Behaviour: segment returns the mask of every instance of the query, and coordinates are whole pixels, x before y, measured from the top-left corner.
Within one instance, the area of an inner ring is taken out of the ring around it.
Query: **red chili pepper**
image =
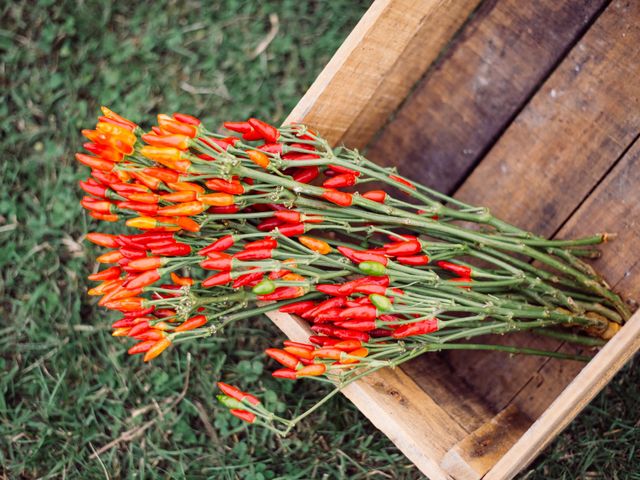
[[[300,359],[313,360],[314,356],[313,356],[311,351],[307,349],[296,346],[284,346],[284,350]]]
[[[415,266],[420,266],[425,265],[429,263],[429,257],[426,255],[418,255],[416,256],[401,256],[396,258],[397,262],[404,265]]]
[[[375,202],[380,203],[385,203],[385,202],[387,195],[385,191],[381,190],[372,190],[361,194],[362,197]]]
[[[376,294],[383,295],[387,292],[387,288],[381,285],[362,285],[354,288],[354,293],[362,293],[367,295]]]
[[[289,340],[285,340],[283,343],[284,346],[295,347],[303,348],[309,351],[313,351],[315,348],[313,345],[305,343],[297,342]]]
[[[360,176],[361,172],[345,167],[332,164],[328,166],[329,169],[339,174],[349,174],[353,175],[357,177]]]
[[[121,273],[121,268],[114,266],[106,269],[102,271],[89,275],[87,279],[94,281],[102,281],[113,280],[119,278]]]
[[[106,302],[103,306],[109,309],[117,310],[125,312],[126,311],[132,311],[141,309],[145,300],[144,298],[136,297],[129,297]]]
[[[176,113],[173,114],[173,118],[178,122],[190,125],[197,126],[201,124],[201,121],[197,118],[193,116],[186,114],[176,112]]]
[[[166,262],[163,258],[155,256],[132,260],[127,266],[131,269],[137,271],[151,270],[156,269],[162,266]]]
[[[306,229],[303,223],[297,224],[289,224],[281,226],[278,226],[278,232],[286,237],[290,237],[304,234]]]
[[[288,287],[280,287],[276,289],[273,293],[264,295],[258,295],[257,299],[261,301],[275,301],[291,299],[296,298],[301,296],[305,294],[304,288],[300,287],[290,286]]]
[[[138,343],[130,348],[129,349],[127,353],[130,355],[133,355],[147,352],[156,342],[154,341],[145,341]]]
[[[351,205],[353,201],[352,195],[346,192],[342,192],[334,189],[325,189],[321,196],[325,199],[330,202],[340,206],[347,207]]]
[[[256,285],[264,278],[264,273],[260,271],[256,272],[242,275],[235,279],[232,285],[233,288],[239,288],[247,286],[251,287]]]
[[[345,340],[339,342],[332,346],[335,348],[345,351],[350,352],[348,351],[356,350],[362,348],[363,345],[361,341],[357,340]]]
[[[270,250],[276,248],[278,244],[277,240],[271,237],[265,237],[262,239],[251,242],[246,243],[244,246],[244,250],[264,249],[268,249]]]
[[[174,328],[173,332],[180,332],[189,331],[201,327],[207,323],[207,317],[203,315],[197,315],[190,318],[185,321],[180,325],[178,327]]]
[[[286,209],[275,212],[274,217],[286,223],[297,224],[301,222],[301,215],[299,211],[289,210]]]
[[[393,256],[408,256],[413,255],[418,253],[422,250],[422,246],[419,241],[415,240],[411,240],[409,241],[399,242],[387,244],[385,246],[386,254]]]
[[[256,228],[261,231],[270,231],[281,225],[282,223],[279,219],[275,218],[268,218],[258,224]]]
[[[233,257],[227,254],[220,252],[210,252],[207,259],[202,261],[200,265],[202,268],[210,270],[227,271],[231,270],[232,266]]]
[[[160,195],[160,199],[166,202],[178,203],[185,202],[191,202],[197,200],[197,192],[193,191],[182,190]]]
[[[283,145],[280,143],[266,143],[266,144],[259,146],[258,149],[265,152],[275,154],[282,154],[283,149]]]
[[[299,301],[301,302],[290,303],[292,304],[282,306],[277,310],[283,313],[298,314],[303,313],[315,307],[315,303],[312,301]],[[115,266],[111,268],[116,268]]]
[[[162,277],[156,268],[155,270],[148,270],[138,275],[126,283],[126,289],[136,289],[145,287],[154,283]]]
[[[204,280],[201,285],[205,288],[227,284],[232,281],[231,276],[229,272],[225,271],[211,276]]]
[[[257,405],[261,403],[256,397],[248,393],[242,391],[236,387],[230,385],[222,382],[217,382],[218,388],[227,396],[239,401],[247,400],[254,405]]]
[[[310,327],[314,332],[324,334],[330,336],[336,337],[343,340],[359,340],[366,343],[369,339],[369,335],[364,332],[361,332],[353,330],[344,329],[323,325],[314,325]]]
[[[105,199],[110,192],[108,188],[105,186],[96,182],[92,183],[89,183],[90,178],[87,182],[79,181],[79,185],[81,189],[85,192],[89,194],[100,198]]]
[[[405,338],[410,336],[421,335],[431,333],[437,331],[439,327],[437,318],[432,318],[434,319],[430,319],[418,322],[403,325],[394,330],[391,337],[398,339],[399,338]]]
[[[243,134],[251,132],[254,128],[247,122],[224,122],[223,125],[226,129]]]
[[[377,262],[385,266],[387,265],[388,261],[387,257],[378,254],[359,251],[343,246],[339,246],[338,249],[343,255],[351,260],[355,263],[359,263],[367,261]]]
[[[317,345],[324,346],[332,346],[337,344],[343,341],[343,340],[326,336],[321,336],[313,335],[309,337],[309,341]]]
[[[182,243],[176,243],[172,244],[158,247],[150,247],[149,249],[152,254],[162,256],[186,256],[190,255],[191,251],[190,245]]]
[[[132,337],[140,341],[145,341],[152,340],[156,342],[166,337],[166,333],[160,330],[154,329],[150,329],[142,333]]]
[[[118,248],[117,237],[118,236],[99,232],[92,232],[87,234],[85,238],[95,244],[101,246],[109,248]]]
[[[208,212],[216,214],[231,214],[236,213],[241,209],[236,205],[230,205],[228,206],[213,206],[209,207]]]
[[[100,157],[94,157],[86,154],[76,153],[76,159],[81,163],[93,169],[101,171],[110,172],[114,169],[115,163]]]
[[[316,290],[327,295],[336,296],[345,296],[348,294],[342,293],[339,291],[340,285],[332,284],[319,284],[315,286]]]
[[[296,370],[302,367],[301,366],[299,360],[297,357],[283,350],[274,348],[270,348],[265,350],[266,355],[275,360],[284,366],[293,370]]]
[[[324,181],[322,185],[326,188],[341,188],[353,186],[357,183],[357,178],[355,175],[348,173],[337,175]]]
[[[226,193],[233,195],[238,195],[242,194],[246,191],[240,181],[236,179],[229,181],[224,180],[219,178],[213,178],[205,181],[205,185],[211,190]]]
[[[343,307],[346,302],[344,295],[339,297],[331,298],[320,303],[313,309],[309,311],[302,315],[303,318],[310,318],[316,315],[322,314],[328,310],[334,308],[338,308]]]
[[[235,242],[235,237],[232,235],[226,235],[213,242],[208,246],[200,250],[199,250],[198,254],[204,256],[211,252],[218,252],[225,251],[233,246]]]
[[[321,323],[325,323],[332,322],[338,318],[342,310],[341,308],[331,308],[326,310],[321,313],[314,315],[312,320],[314,324]]]
[[[91,175],[100,182],[106,185],[110,185],[110,184],[119,182],[119,178],[115,174],[99,170],[92,170]]]
[[[301,167],[295,168],[291,175],[294,180],[298,182],[307,184],[317,178],[319,174],[319,168],[316,166],[310,166],[308,167]]]
[[[229,412],[236,417],[246,422],[251,424],[255,422],[256,418],[256,415],[248,411],[239,409],[230,409]]]
[[[141,169],[143,173],[156,178],[166,183],[175,183],[179,181],[180,177],[179,173],[171,169],[152,167]]]
[[[275,143],[278,139],[280,135],[278,129],[262,121],[255,118],[251,118],[247,121],[253,129],[264,139],[266,143]]]
[[[372,305],[362,305],[364,306],[345,308],[340,314],[340,318],[346,319],[361,320],[374,320],[377,318],[378,314],[376,307]]]
[[[461,277],[472,277],[472,269],[466,266],[460,265],[446,261],[439,261],[435,263],[439,266],[439,267],[443,269],[451,272]]]
[[[415,185],[407,180],[395,175],[389,175],[389,178],[410,188],[414,190],[416,190],[416,189]]]
[[[355,292],[359,292],[358,288],[363,287],[370,286],[382,286],[385,290],[388,286],[390,281],[388,276],[382,276],[378,277],[370,276],[364,276],[357,279],[344,283],[339,287],[339,291],[348,295],[350,295]]]
[[[357,331],[366,332],[376,329],[379,326],[375,320],[351,320],[347,321],[343,321],[335,322],[335,325],[339,327]]]
[[[261,249],[255,248],[253,249],[245,250],[238,252],[233,255],[233,259],[234,258],[241,261],[250,261],[268,259],[272,257],[273,253],[273,249]]]
[[[274,378],[278,378],[291,380],[295,380],[297,379],[296,372],[297,371],[285,368],[280,369],[276,370],[275,371],[271,373]]]
[[[317,358],[335,360],[339,361],[344,353],[342,350],[330,347],[322,347],[324,348],[317,349],[313,351],[311,356]]]
[[[118,203],[117,205],[119,209],[127,210],[131,210],[136,212],[142,215],[151,216],[155,216],[158,212],[159,209],[157,204],[152,204],[123,201]]]

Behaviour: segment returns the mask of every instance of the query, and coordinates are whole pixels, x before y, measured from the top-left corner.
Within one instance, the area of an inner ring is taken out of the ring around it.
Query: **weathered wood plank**
[[[352,147],[363,147],[404,99],[411,88],[417,82],[481,0],[376,0],[289,116],[287,122],[302,121],[315,127],[331,142],[345,141]]]
[[[636,74],[640,58],[640,2],[615,2],[609,6],[513,123],[457,193],[458,197],[475,204],[486,205],[499,217],[545,236],[552,235],[595,186],[640,131],[640,76]],[[471,352],[467,355],[451,354],[447,357],[459,375],[470,380],[477,392],[500,411],[544,363],[544,359],[531,357],[513,358]],[[526,343],[535,342],[535,348],[557,348],[559,343],[527,336]],[[488,381],[477,373],[488,371],[501,372],[495,382]],[[519,340],[519,336],[510,335],[499,340],[511,344]],[[618,258],[610,253],[605,258],[616,263]]]
[[[633,145],[626,154],[564,226],[560,232],[559,237],[568,238],[582,235],[595,229],[618,233],[617,239],[603,248],[605,254],[593,263],[597,270],[615,286],[616,290],[626,298],[635,301],[640,299],[640,222],[640,192],[637,187],[640,183],[640,140],[636,140]],[[535,419],[544,412],[552,402],[581,370],[582,366],[573,362],[564,362],[548,359],[528,383],[511,402]],[[576,347],[564,345],[561,350],[573,351]]]
[[[584,2],[583,0],[522,2],[518,0],[485,1],[464,28],[447,54],[419,85],[399,110],[395,118],[381,133],[368,150],[368,156],[378,163],[398,166],[400,170],[444,192],[450,192],[484,153],[486,149],[501,132],[573,43],[599,12],[606,0]]]
[[[517,408],[510,406],[455,445],[443,458],[440,466],[457,480],[480,480],[511,447],[531,424],[532,420],[521,413]]]
[[[640,76],[637,71],[640,60],[640,2],[614,2],[605,11],[533,98],[471,175],[456,193],[456,197],[473,204],[489,206],[496,216],[545,236],[552,235],[593,188],[640,131]]]
[[[513,478],[517,473],[528,465],[576,416],[613,377],[618,370],[640,349],[640,312],[637,312],[617,335],[607,343],[594,359],[580,372],[566,389],[558,396],[544,413],[533,425],[497,463],[485,476],[483,480],[501,480]]]
[[[487,422],[497,413],[486,400],[479,395],[469,386],[464,378],[456,376],[454,371],[441,354],[435,353],[415,359],[401,366],[401,369],[441,407],[469,434]]]

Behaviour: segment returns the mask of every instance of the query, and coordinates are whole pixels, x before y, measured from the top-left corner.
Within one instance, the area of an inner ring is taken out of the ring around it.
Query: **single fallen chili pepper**
[[[236,387],[230,385],[222,382],[217,382],[218,388],[226,395],[241,402],[245,400],[254,405],[259,405],[261,402],[254,396],[248,393],[242,391]]]

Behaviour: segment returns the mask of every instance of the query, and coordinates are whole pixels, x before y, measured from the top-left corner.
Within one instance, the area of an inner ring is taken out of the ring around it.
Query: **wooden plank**
[[[640,348],[640,312],[637,312],[616,336],[606,344],[591,362],[580,372],[566,389],[560,394],[546,411],[485,476],[483,480],[500,480],[513,478],[517,473],[528,465],[576,416],[613,377],[618,371]]]
[[[640,299],[640,213],[640,192],[637,187],[640,183],[640,140],[636,140],[630,149],[604,180],[563,227],[558,237],[567,238],[583,235],[593,229],[618,233],[617,239],[604,248],[604,255],[594,262],[594,266],[615,286],[617,291],[625,297],[636,301]],[[552,400],[568,385],[581,369],[580,365],[548,359],[532,379],[518,394],[512,402],[533,418],[537,418],[548,408]],[[572,351],[576,347],[564,346],[563,351]]]
[[[544,236],[552,235],[599,181],[608,169],[640,131],[640,76],[637,71],[640,60],[640,2],[614,2],[605,11],[516,119],[494,147],[456,193],[457,197],[472,204],[489,206],[496,216]]]
[[[586,1],[580,0],[523,2],[519,0],[486,1],[479,7],[472,20],[466,25],[447,55],[420,83],[397,113],[395,118],[380,134],[368,150],[368,157],[381,164],[398,166],[399,170],[443,192],[450,192],[481,157],[489,146],[519,110],[583,31],[598,14],[607,0]]]
[[[490,420],[497,413],[486,401],[472,389],[465,379],[456,375],[452,368],[446,361],[443,355],[436,353],[415,359],[402,365],[401,369],[442,408],[469,434]]]
[[[442,468],[457,480],[479,480],[513,445],[532,423],[531,419],[522,414],[517,408],[510,406],[455,445],[444,457],[441,463]]]
[[[421,77],[481,0],[376,0],[289,116],[286,122],[301,121],[314,126],[332,143],[343,141],[356,148],[363,147],[404,99],[411,88]]]
[[[545,236],[552,235],[594,187],[640,131],[640,77],[636,73],[640,58],[640,2],[616,2],[609,6],[513,123],[457,193],[458,197],[471,203],[489,206],[498,217]],[[470,379],[479,394],[500,411],[543,364],[545,359],[529,357],[510,358],[496,355],[483,355],[477,352],[461,355],[457,353],[446,356],[460,377]],[[559,343],[527,336],[526,342],[538,348],[557,348]],[[500,371],[499,382],[488,382],[479,372]],[[504,342],[518,342],[518,336],[504,336]],[[606,256],[613,261],[618,260],[610,253]]]
[[[342,391],[374,425],[389,437],[394,444],[430,479],[449,479],[437,462],[452,446],[468,434],[408,376],[400,369],[386,369],[381,370],[347,386]],[[291,340],[305,342],[312,333],[306,323],[301,319],[277,312],[266,314]]]

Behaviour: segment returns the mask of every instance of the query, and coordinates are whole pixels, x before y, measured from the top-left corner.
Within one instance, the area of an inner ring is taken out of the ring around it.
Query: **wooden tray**
[[[496,216],[544,236],[566,238],[605,231],[619,234],[615,242],[603,246],[604,256],[593,264],[627,300],[640,297],[640,2],[568,1],[379,0],[374,3],[287,119],[312,125],[333,142],[366,149],[369,158],[473,204],[488,206]],[[640,312],[586,365],[575,362],[481,352],[451,352],[424,356],[403,367],[377,373],[347,387],[343,393],[431,479],[501,479],[516,476],[584,407],[640,347]],[[291,339],[305,341],[310,333],[305,324],[292,316],[277,313],[270,316]],[[543,349],[578,350],[555,340],[515,335],[504,337],[505,344],[529,343]]]

